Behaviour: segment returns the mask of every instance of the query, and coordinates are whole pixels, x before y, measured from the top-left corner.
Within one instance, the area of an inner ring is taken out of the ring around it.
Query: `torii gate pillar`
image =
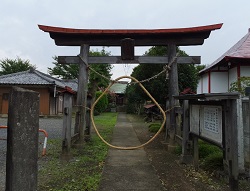
[[[168,130],[169,130],[168,135],[169,133],[169,142],[168,149],[170,152],[174,149],[175,149],[174,143],[176,127],[175,111],[174,106],[176,106],[178,104],[178,100],[177,100],[172,96],[177,95],[179,95],[178,79],[178,75],[177,62],[175,61],[173,62],[172,62],[171,69],[169,75],[169,86],[168,84],[169,92],[169,108],[174,108],[170,110],[170,114],[169,128],[170,129],[166,129],[166,134]],[[168,57],[170,62],[173,61],[174,60],[176,56],[176,52],[177,46],[174,44],[168,44]]]
[[[88,69],[87,67],[88,63],[89,45],[85,44],[83,44],[82,46],[81,44],[80,54],[79,56],[83,59],[79,59],[79,71],[78,84],[78,88],[77,93],[78,91],[77,98],[77,106],[78,108],[76,113],[75,126],[74,132],[75,134],[79,133],[79,139],[78,143],[83,143],[84,139],[84,127],[86,127],[86,109],[87,101],[88,81]]]

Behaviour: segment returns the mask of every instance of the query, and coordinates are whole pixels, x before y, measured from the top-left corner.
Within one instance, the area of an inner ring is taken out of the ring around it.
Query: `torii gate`
[[[157,29],[145,30],[141,29],[133,30],[120,30],[116,29],[112,30],[102,29],[104,30],[96,29],[78,29],[55,27],[50,26],[38,25],[39,29],[50,34],[50,38],[54,39],[56,45],[61,46],[79,46],[81,47],[79,56],[64,56],[58,57],[58,61],[65,64],[78,63],[79,67],[78,89],[77,100],[79,118],[76,119],[75,133],[79,129],[80,141],[82,141],[84,137],[84,129],[86,126],[86,114],[87,92],[87,85],[88,79],[87,66],[88,64],[103,63],[117,64],[122,63],[131,63],[142,64],[146,63],[167,64],[176,57],[176,50],[177,46],[202,45],[209,36],[212,30],[216,30],[221,28],[222,24],[211,25],[187,28],[165,29]],[[175,104],[175,100],[172,95],[178,95],[178,78],[177,63],[184,64],[200,64],[200,56],[191,56],[189,57],[178,57],[176,62],[172,63],[169,78],[169,102],[169,106],[171,109]],[[134,46],[168,46],[168,56],[153,57],[147,56],[134,56]],[[121,46],[121,56],[93,57],[88,56],[90,46]],[[170,139],[170,145],[172,145],[174,141],[175,129],[175,113],[173,109],[170,113],[170,125],[169,129]]]

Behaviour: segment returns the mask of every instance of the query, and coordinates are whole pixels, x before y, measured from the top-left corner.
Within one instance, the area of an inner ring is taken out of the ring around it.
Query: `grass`
[[[158,132],[161,126],[161,124],[157,123],[151,123],[148,128],[149,128],[149,131],[153,133],[154,133]]]
[[[205,142],[203,141],[199,141],[199,157],[201,160],[201,165],[200,165],[203,169],[208,170],[222,170],[223,168],[223,153],[221,149],[216,146],[213,145]]]
[[[93,191],[97,190],[100,181],[105,159],[107,155],[108,150],[108,146],[103,143],[96,134],[92,134],[91,141],[84,144],[82,148],[77,148],[71,149],[72,159],[68,162],[62,161],[60,160],[61,150],[61,140],[48,140],[48,147],[47,156],[41,159],[42,168],[39,170],[38,179],[38,191],[75,191],[73,190],[81,191]],[[111,137],[114,126],[116,122],[117,114],[115,113],[104,113],[100,115],[95,117],[95,123],[101,134],[105,140],[109,141]]]
[[[222,170],[223,168],[223,153],[221,149],[214,145],[213,145],[201,140],[199,140],[198,144],[199,148],[199,152],[200,166],[202,168],[205,170],[211,170],[209,171],[218,170]],[[182,151],[181,146],[178,146],[175,151],[176,155],[180,155]]]

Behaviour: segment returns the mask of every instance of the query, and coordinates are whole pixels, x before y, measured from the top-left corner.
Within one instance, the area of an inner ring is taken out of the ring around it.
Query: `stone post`
[[[6,173],[6,190],[11,191],[20,191],[37,190],[38,158],[38,144],[39,122],[39,93],[29,90],[22,89],[14,86],[10,93],[9,100],[8,120],[7,141]]]

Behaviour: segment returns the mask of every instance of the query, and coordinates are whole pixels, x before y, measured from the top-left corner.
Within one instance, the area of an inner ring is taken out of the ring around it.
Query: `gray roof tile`
[[[65,86],[71,87],[73,91],[77,91],[77,80],[63,80],[56,78],[53,77],[49,75],[33,69],[30,70],[6,75],[4,75],[0,76],[0,85],[55,85],[62,88],[65,88]]]

